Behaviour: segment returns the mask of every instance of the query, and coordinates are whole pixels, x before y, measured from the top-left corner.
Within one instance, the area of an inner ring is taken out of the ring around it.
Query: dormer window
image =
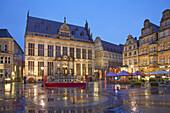
[[[44,21],[41,21],[41,25],[44,25]]]
[[[38,22],[35,26],[35,29],[39,29],[39,25]]]
[[[74,29],[72,32],[72,33],[74,36],[76,32],[75,31]]]
[[[46,28],[47,31],[50,31],[50,26],[49,24]]]
[[[82,31],[80,34],[80,36],[84,36],[84,32]]]

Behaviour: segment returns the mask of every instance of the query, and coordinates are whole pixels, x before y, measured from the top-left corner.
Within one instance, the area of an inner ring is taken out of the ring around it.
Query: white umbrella
[[[106,76],[109,76],[107,77],[112,76],[118,76],[113,72],[108,73]]]
[[[166,71],[160,70],[158,71],[150,72],[150,74],[167,74],[169,72]]]

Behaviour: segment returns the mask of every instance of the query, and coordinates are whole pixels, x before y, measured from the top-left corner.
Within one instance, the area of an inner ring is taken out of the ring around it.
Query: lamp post
[[[34,84],[36,84],[36,72],[34,72],[35,80]]]
[[[133,80],[133,65],[131,65],[131,87],[134,87]]]
[[[44,87],[43,82],[43,73],[44,67],[41,67],[42,73],[42,82],[41,80],[42,84],[41,87]]]

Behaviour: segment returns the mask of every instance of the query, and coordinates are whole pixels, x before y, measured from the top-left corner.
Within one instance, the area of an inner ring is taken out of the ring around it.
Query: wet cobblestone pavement
[[[97,82],[93,82],[89,83],[88,88],[80,89],[82,88],[42,88],[40,84],[28,84],[16,83],[0,84],[0,113],[3,112],[12,113],[10,112],[17,113],[25,113],[23,112],[30,113],[92,113],[90,112],[99,113],[129,113],[133,112],[138,113],[166,113],[170,112],[170,87],[146,88],[132,88],[128,85],[111,84],[104,81],[99,81]]]

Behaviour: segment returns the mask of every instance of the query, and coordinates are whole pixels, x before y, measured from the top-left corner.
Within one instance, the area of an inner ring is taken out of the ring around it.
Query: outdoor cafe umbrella
[[[150,72],[150,74],[167,74],[169,72],[166,71],[160,70],[158,71]]]
[[[106,77],[117,76],[114,72],[111,72],[107,74]]]
[[[140,73],[142,72],[137,71],[133,73],[134,76],[139,75],[144,76],[144,74]]]
[[[122,72],[121,70],[121,72],[116,75],[118,76],[130,76],[132,75],[127,72],[123,70]]]

